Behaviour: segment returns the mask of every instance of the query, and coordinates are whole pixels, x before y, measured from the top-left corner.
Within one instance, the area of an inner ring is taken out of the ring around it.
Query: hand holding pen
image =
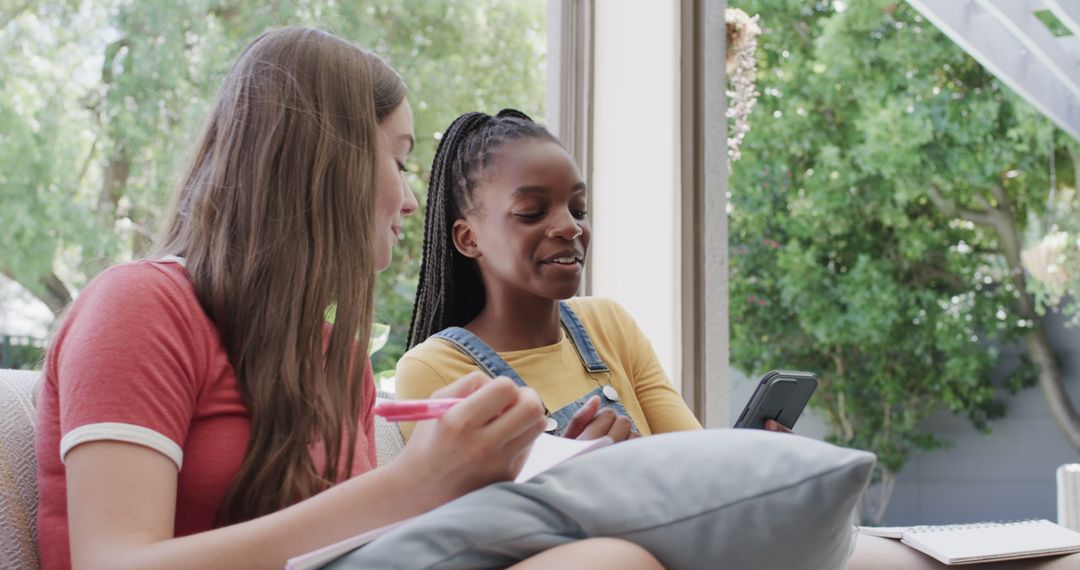
[[[609,407],[600,408],[600,398],[594,395],[575,414],[563,432],[562,437],[584,440],[590,440],[605,436],[610,437],[616,442],[641,436],[638,432],[632,431],[630,422],[627,417],[617,414]],[[385,401],[373,407],[373,413],[393,422],[410,421],[418,421],[438,418],[465,399],[458,397]]]
[[[517,476],[536,438],[543,430],[545,417],[543,406],[534,390],[518,387],[508,378],[492,379],[478,372],[466,376],[432,393],[437,405],[428,408],[429,401],[425,400],[421,408],[407,406],[412,402],[404,400],[379,409],[380,413],[391,412],[395,420],[431,418],[417,423],[402,453],[385,467],[395,471],[393,477],[403,477],[403,481],[440,481],[438,486],[416,484],[416,489],[426,494],[420,497],[432,507],[493,482],[512,480]],[[427,492],[437,496],[426,497]]]

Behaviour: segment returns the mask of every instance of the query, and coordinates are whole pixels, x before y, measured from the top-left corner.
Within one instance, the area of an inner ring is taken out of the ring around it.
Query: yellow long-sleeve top
[[[597,352],[611,372],[590,375],[584,367],[569,334],[563,329],[563,339],[556,344],[530,349],[498,353],[541,398],[548,409],[554,412],[609,381],[620,395],[620,400],[642,435],[701,429],[700,424],[675,390],[663,370],[650,343],[629,314],[613,300],[601,298],[583,297],[570,300],[569,304],[586,329]],[[399,361],[396,370],[396,393],[400,399],[428,398],[434,391],[478,368],[469,357],[447,342],[436,338],[430,338],[408,351]],[[403,423],[401,427],[406,437],[412,434],[413,423]]]

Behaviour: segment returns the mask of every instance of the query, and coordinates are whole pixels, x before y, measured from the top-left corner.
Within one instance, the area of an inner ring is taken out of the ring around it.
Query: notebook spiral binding
[[[1016,526],[1035,523],[1039,522],[1039,519],[1020,519],[1016,520],[994,521],[975,523],[969,523],[942,525],[926,525],[911,527],[908,532],[915,533],[926,533],[945,532],[957,530],[966,530],[973,529],[992,528],[1006,526]]]

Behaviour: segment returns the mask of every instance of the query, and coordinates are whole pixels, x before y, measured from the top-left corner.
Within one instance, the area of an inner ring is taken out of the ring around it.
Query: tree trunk
[[[17,282],[33,294],[48,307],[54,316],[58,316],[72,300],[71,292],[59,277],[54,272],[42,277],[35,283],[28,283],[16,279],[12,271],[6,270],[2,273],[12,280]]]
[[[116,220],[117,208],[120,200],[123,195],[130,172],[130,162],[127,156],[127,152],[122,143],[118,143],[114,151],[114,155],[109,161],[105,169],[105,175],[97,202],[98,213],[104,228],[112,232]]]
[[[1000,248],[1008,266],[1010,278],[1017,290],[1017,308],[1019,317],[1032,323],[1031,331],[1023,337],[1030,357],[1038,369],[1038,381],[1054,420],[1072,446],[1080,452],[1080,415],[1065,389],[1059,366],[1047,335],[1045,319],[1037,313],[1034,297],[1028,292],[1021,257],[1022,238],[1020,229],[1004,188],[998,185],[991,189],[996,203],[991,206],[987,201],[986,209],[969,209],[960,207],[943,196],[937,188],[931,188],[929,194],[932,202],[946,214],[962,218],[993,230],[998,238]]]
[[[994,211],[996,220],[995,227],[1018,297],[1018,310],[1022,318],[1032,323],[1034,327],[1024,338],[1030,357],[1037,367],[1039,383],[1054,419],[1072,446],[1080,452],[1080,417],[1065,388],[1056,357],[1050,344],[1046,329],[1046,320],[1037,313],[1034,297],[1028,290],[1021,258],[1022,241],[1020,228],[1012,211],[1004,187],[994,187],[994,195],[998,203]]]
[[[1080,188],[1080,150],[1071,146],[1067,147],[1072,162],[1074,177],[1074,187]]]
[[[58,317],[63,310],[72,302],[72,296],[70,290],[55,273],[50,273],[44,277],[40,281],[45,290],[45,294],[39,298],[44,302],[54,315]]]
[[[123,195],[130,172],[130,160],[124,140],[105,119],[108,109],[108,91],[112,89],[114,78],[113,71],[116,58],[126,49],[130,47],[126,38],[121,38],[106,46],[104,61],[102,68],[102,83],[106,93],[97,110],[103,122],[103,128],[113,142],[114,146],[111,153],[107,153],[108,159],[105,169],[102,185],[97,199],[98,216],[105,230],[112,231],[116,220],[116,212],[119,201]]]
[[[874,467],[875,473],[880,473],[880,478],[870,484],[860,498],[856,511],[858,519],[857,524],[869,523],[875,525],[881,525],[884,520],[895,486],[897,475],[879,464]]]

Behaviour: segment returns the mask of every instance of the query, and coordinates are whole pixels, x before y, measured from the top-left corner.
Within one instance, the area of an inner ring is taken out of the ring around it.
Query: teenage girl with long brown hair
[[[513,478],[542,424],[541,408],[533,393],[473,376],[459,382],[445,394],[470,397],[443,421],[456,429],[431,429],[414,439],[392,465],[376,470],[371,408],[375,395],[370,366],[360,348],[368,344],[376,272],[388,267],[403,217],[414,213],[417,204],[399,172],[414,144],[412,118],[401,78],[376,56],[329,34],[310,29],[286,28],[267,32],[247,47],[224,80],[151,259],[115,266],[94,280],[65,315],[49,350],[40,394],[36,448],[39,461],[41,562],[45,568],[281,567],[288,558],[360,532],[425,512],[488,483]],[[648,562],[652,558],[636,545],[608,541],[575,546],[576,556],[594,551]],[[336,303],[336,326],[325,328],[324,313]]]

